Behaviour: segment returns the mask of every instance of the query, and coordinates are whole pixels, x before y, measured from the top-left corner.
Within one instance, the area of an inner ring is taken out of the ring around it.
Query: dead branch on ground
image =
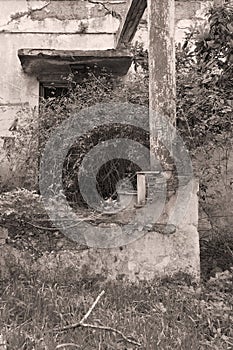
[[[53,332],[60,332],[81,327],[94,329],[112,332],[121,336],[123,340],[124,340],[129,343],[137,346],[141,346],[142,345],[138,342],[127,337],[120,331],[114,328],[106,326],[103,326],[85,323],[85,322],[89,316],[102,296],[104,295],[105,291],[102,291],[98,296],[87,312],[79,322],[72,324],[70,324],[61,328],[57,328],[53,329]]]

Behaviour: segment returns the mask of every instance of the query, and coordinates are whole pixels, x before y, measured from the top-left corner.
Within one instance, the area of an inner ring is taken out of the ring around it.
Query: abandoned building
[[[17,113],[25,105],[33,108],[38,107],[40,96],[44,97],[48,95],[51,87],[62,88],[64,84],[64,78],[73,72],[81,71],[87,66],[91,68],[97,63],[101,67],[107,68],[115,75],[127,75],[132,59],[129,46],[132,41],[141,41],[150,49],[148,43],[147,0],[112,0],[108,1],[84,0],[49,0],[30,0],[12,1],[0,0],[1,9],[0,22],[1,53],[0,58],[1,81],[0,106],[0,142],[1,182],[10,175],[8,171],[9,166],[4,147],[9,142],[14,138],[15,123],[23,121],[17,119]],[[113,249],[104,263],[108,266],[116,266],[111,261],[117,261],[117,266],[112,274],[124,273],[133,279],[153,277],[155,273],[163,274],[176,272],[181,270],[189,272],[197,277],[199,273],[199,248],[197,228],[198,212],[197,183],[191,189],[189,206],[183,219],[171,236],[158,232],[154,232],[134,242],[120,252]],[[203,21],[206,6],[209,2],[195,1],[177,1],[175,9],[175,38],[177,42],[182,41],[186,31],[193,21]],[[150,41],[155,46],[151,51],[156,52],[156,38]],[[171,101],[174,91],[168,93],[166,98]],[[82,254],[95,254],[86,252]]]
[[[134,1],[130,11],[131,1],[125,0],[98,1],[94,0],[52,1],[25,0],[19,1],[11,1],[1,0],[0,30],[1,42],[1,83],[0,106],[0,141],[1,177],[9,176],[7,170],[8,166],[3,147],[4,141],[8,143],[13,136],[9,129],[16,117],[17,112],[26,104],[32,107],[38,106],[40,96],[44,96],[49,93],[49,87],[59,87],[64,85],[64,77],[73,71],[82,71],[86,65],[90,67],[97,63],[101,66],[109,68],[116,75],[126,75],[131,64],[131,56],[128,47],[132,40],[142,42],[148,47],[147,31],[147,18],[146,1]],[[176,1],[175,26],[175,36],[177,43],[184,38],[185,31],[196,21],[203,21],[205,10],[210,2],[192,1]]]

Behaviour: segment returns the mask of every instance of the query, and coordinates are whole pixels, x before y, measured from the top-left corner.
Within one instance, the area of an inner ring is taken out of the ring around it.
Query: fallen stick
[[[56,346],[56,349],[58,349],[66,347],[71,347],[69,346],[75,347],[79,349],[80,349],[80,346],[76,344],[72,343],[63,343],[65,344],[60,344]]]
[[[106,326],[93,325],[91,324],[82,323],[81,326],[84,327],[95,329],[97,329],[112,332],[117,334],[121,336],[125,341],[134,345],[141,346],[141,344],[139,342],[132,340],[124,335],[122,332],[114,328]]]
[[[79,322],[72,324],[70,324],[61,328],[57,328],[53,329],[53,332],[60,332],[81,327],[94,329],[112,332],[117,334],[121,336],[123,340],[127,342],[137,346],[142,346],[139,342],[132,340],[124,335],[122,332],[114,328],[106,326],[102,326],[91,324],[85,323],[84,321],[88,318],[98,302],[103,295],[104,295],[105,291],[102,291],[98,296],[92,305],[87,312]]]
[[[103,290],[98,296],[92,305],[89,309],[88,311],[83,317],[80,322],[80,324],[83,324],[84,322],[89,316],[100,299],[104,294],[106,292]]]

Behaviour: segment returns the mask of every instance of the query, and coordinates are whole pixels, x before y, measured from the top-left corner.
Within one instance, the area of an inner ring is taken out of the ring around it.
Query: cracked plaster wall
[[[35,77],[29,77],[23,73],[20,62],[17,56],[18,49],[23,48],[71,50],[104,50],[114,48],[115,42],[115,34],[120,24],[120,18],[124,16],[125,5],[125,1],[112,1],[106,6],[105,1],[101,2],[93,0],[63,1],[13,0],[9,1],[1,0],[0,27],[0,62],[2,81],[0,97],[0,103],[21,103],[28,102],[33,105],[38,105],[38,83]]]

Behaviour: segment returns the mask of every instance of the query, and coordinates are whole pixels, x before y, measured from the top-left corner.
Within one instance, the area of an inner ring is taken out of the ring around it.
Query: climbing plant
[[[177,114],[177,127],[190,152],[193,162],[195,173],[200,178],[200,206],[203,210],[200,216],[204,216],[209,225],[207,225],[212,232],[215,230],[231,232],[232,223],[231,214],[233,206],[232,200],[233,182],[233,100],[232,96],[233,76],[233,5],[227,2],[224,6],[211,7],[207,14],[205,23],[191,28],[182,44],[177,45],[176,50]],[[133,49],[134,57],[134,64],[137,71],[142,71],[148,82],[148,54],[138,42]]]
[[[191,152],[195,169],[200,179],[200,227],[205,233],[207,228],[212,232],[232,234],[232,219],[231,214],[233,206],[232,198],[233,188],[233,100],[232,96],[233,80],[233,7],[230,3],[225,5],[211,8],[209,12],[207,25],[198,27],[187,35],[185,43],[177,48],[177,107],[178,127]],[[209,223],[202,226],[202,220]]]

